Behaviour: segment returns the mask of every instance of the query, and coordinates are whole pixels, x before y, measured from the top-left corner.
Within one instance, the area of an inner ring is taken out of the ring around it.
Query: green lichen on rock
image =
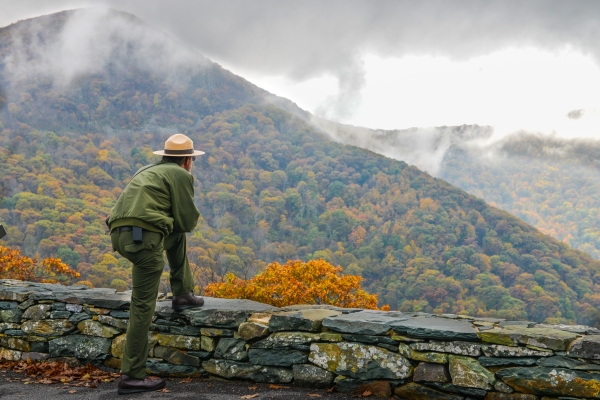
[[[537,358],[513,357],[506,358],[488,357],[483,356],[478,358],[479,363],[484,367],[510,366],[535,366],[537,363]]]
[[[211,352],[215,351],[216,347],[216,342],[214,338],[203,336],[200,339],[200,349],[204,351]]]
[[[64,310],[57,310],[55,311],[51,311],[49,314],[49,318],[52,319],[69,319],[72,313],[68,311]]]
[[[219,358],[231,360],[236,361],[242,361],[247,360],[248,356],[246,349],[246,341],[241,339],[225,338],[221,338],[218,343],[214,354],[215,358]]]
[[[458,341],[448,342],[441,342],[434,341],[430,342],[413,343],[409,346],[414,350],[419,351],[431,351],[443,353],[447,353],[461,355],[478,357],[481,353],[481,345],[475,343]]]
[[[42,336],[60,336],[70,332],[75,328],[68,320],[60,319],[52,320],[28,321],[24,322],[21,326],[21,330],[28,334],[32,334]]]
[[[378,347],[356,343],[340,342],[342,343],[313,343],[310,347],[309,361],[320,367],[340,375],[345,375],[362,380],[385,379],[401,379],[409,377],[412,373],[412,367],[407,359],[400,355]]]
[[[10,323],[2,322],[4,323],[0,323],[0,333],[2,333],[7,330],[15,330],[20,328],[20,324],[14,323]]]
[[[129,320],[116,318],[108,315],[98,315],[97,317],[97,321],[103,324],[111,326],[118,329],[122,331],[127,331],[128,321]]]
[[[509,346],[499,345],[482,345],[481,348],[484,354],[489,357],[545,357],[552,356],[554,353],[550,350],[547,349],[543,350],[536,350],[520,347]]]
[[[21,360],[22,352],[17,350],[11,350],[6,348],[0,347],[0,360],[9,361],[16,361]]]
[[[172,364],[179,365],[186,365],[198,367],[200,366],[200,362],[198,358],[188,354],[180,350],[168,347],[158,346],[154,348],[154,357],[161,358],[165,361]]]
[[[503,381],[514,389],[519,392],[539,395],[554,396],[562,396],[592,398],[600,398],[600,381],[597,374],[593,374],[574,370],[557,368],[538,367],[528,368],[518,367],[520,368],[509,368],[500,370],[496,373]]]
[[[84,309],[88,314],[95,315],[107,315],[112,311],[111,309],[95,307],[91,306],[85,306]]]
[[[85,320],[80,322],[77,326],[82,335],[87,335],[107,338],[111,338],[120,333],[120,331],[110,326],[105,325],[97,321],[89,320]]]
[[[23,319],[33,320],[34,321],[46,319],[49,315],[50,309],[51,311],[52,305],[50,304],[38,304],[30,307],[26,309],[22,316]]]
[[[534,350],[539,348],[560,351],[565,351],[570,343],[577,339],[578,335],[574,333],[550,328],[529,328],[525,325],[507,325],[502,328],[495,328],[477,333],[480,339],[485,342],[503,345],[514,346],[521,344],[527,345],[534,348]]]
[[[123,356],[124,348],[126,340],[126,334],[122,334],[114,338],[111,343],[110,349],[110,353],[116,358],[122,358]],[[157,343],[156,334],[152,332],[149,332],[148,335],[149,348],[150,348],[149,352],[152,352],[153,346]]]
[[[328,332],[323,332],[319,334],[320,338],[320,341],[327,342],[332,342],[334,343],[343,341],[342,334],[338,333]]]
[[[419,352],[413,351],[410,358],[416,361],[420,361],[432,363],[444,364],[448,363],[448,354],[429,352]]]
[[[335,376],[332,372],[326,370],[310,364],[296,364],[291,368],[293,369],[294,383],[295,385],[314,388],[329,388],[334,380]]]
[[[444,364],[448,362],[448,355],[443,353],[429,352],[419,352],[412,349],[409,345],[402,343],[398,345],[399,352],[401,355],[412,360],[434,363]]]
[[[288,347],[296,345],[307,345],[320,340],[320,336],[319,334],[304,332],[277,332],[272,334],[267,338],[255,344],[254,347],[261,348]]]
[[[199,337],[194,337],[178,335],[172,335],[159,333],[154,335],[155,339],[161,346],[172,347],[189,350],[207,350],[202,348],[201,343],[202,339]],[[203,337],[203,338],[210,339],[210,338]]]
[[[518,335],[513,332],[507,331],[503,329],[499,328],[493,328],[493,329],[482,331],[476,332],[481,341],[500,345],[511,346],[518,346]]]
[[[22,312],[21,310],[17,308],[18,309],[12,309],[0,310],[0,321],[7,323],[21,323],[22,317]]]
[[[504,327],[507,330],[514,331],[520,333],[519,343],[527,345],[535,350],[539,349],[549,349],[557,351],[565,351],[568,347],[570,343],[580,336],[571,332],[549,328],[527,328],[523,326],[513,326],[509,325]]]
[[[111,345],[111,341],[106,338],[84,335],[71,335],[55,339],[54,339],[49,342],[49,350],[52,357],[76,357],[80,359],[94,359],[99,356],[107,354]]]
[[[488,390],[492,389],[496,381],[494,374],[490,371],[481,366],[479,362],[475,359],[463,356],[451,355],[449,357],[449,370],[452,380],[453,385]]]
[[[31,346],[29,342],[25,340],[21,339],[17,337],[0,337],[0,346],[10,349],[14,350],[18,350],[24,352],[31,352]]]
[[[119,359],[123,357],[124,347],[126,339],[126,334],[123,334],[116,337],[112,340],[110,348],[110,352],[112,356]]]
[[[588,359],[600,359],[600,335],[590,335],[578,339],[571,343],[566,354],[572,357],[576,357]]]

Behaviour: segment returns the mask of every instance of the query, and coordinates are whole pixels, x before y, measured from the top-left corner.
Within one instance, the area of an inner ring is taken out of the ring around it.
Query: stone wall
[[[361,387],[392,391],[402,399],[547,399],[600,398],[600,330],[583,326],[545,325],[529,322],[450,315],[434,315],[419,313],[384,312],[323,306],[293,306],[280,309],[253,301],[206,298],[205,307],[177,313],[172,310],[169,301],[158,301],[153,325],[148,335],[151,345],[147,369],[150,374],[165,376],[201,376],[209,374],[229,379],[245,379],[259,382],[286,383],[351,391]],[[0,357],[7,360],[64,360],[71,364],[89,363],[108,369],[119,370],[128,318],[129,295],[109,289],[92,289],[82,286],[69,287],[0,279]]]

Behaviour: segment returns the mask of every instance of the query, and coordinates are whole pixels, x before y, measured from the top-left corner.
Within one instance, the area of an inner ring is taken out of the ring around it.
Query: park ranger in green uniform
[[[132,292],[129,322],[118,388],[119,394],[157,390],[165,387],[165,381],[157,378],[146,377],[146,363],[149,349],[148,334],[156,304],[160,279],[165,265],[163,254],[165,250],[170,268],[170,281],[173,294],[172,307],[177,311],[203,305],[204,299],[193,295],[194,283],[187,256],[186,232],[191,232],[196,226],[200,214],[194,204],[193,177],[190,173],[195,156],[205,153],[194,150],[192,141],[186,135],[176,134],[167,139],[164,149],[153,153],[163,156],[162,160],[138,170],[120,196],[107,221],[110,229],[113,249],[133,263],[132,274]]]

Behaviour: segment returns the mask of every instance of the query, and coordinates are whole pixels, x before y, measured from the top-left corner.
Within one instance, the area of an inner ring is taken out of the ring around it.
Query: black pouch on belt
[[[134,243],[141,243],[143,242],[142,237],[142,229],[141,227],[133,226],[132,229],[132,238]]]

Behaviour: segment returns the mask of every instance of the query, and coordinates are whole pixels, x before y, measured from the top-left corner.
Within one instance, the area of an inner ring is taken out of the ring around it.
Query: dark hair
[[[186,159],[190,156],[163,156],[162,159],[163,162],[166,162],[175,163],[181,166],[185,163]]]

